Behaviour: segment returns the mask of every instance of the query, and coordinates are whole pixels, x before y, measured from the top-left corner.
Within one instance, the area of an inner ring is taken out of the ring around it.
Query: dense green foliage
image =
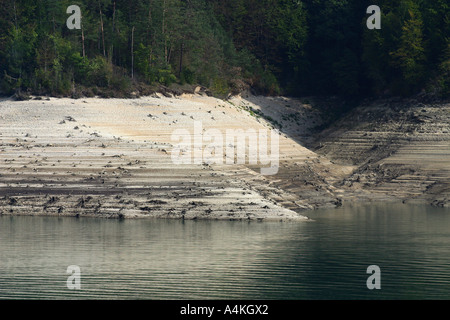
[[[26,90],[39,94],[55,94],[68,95],[81,91],[86,94],[129,92],[142,85],[201,84],[219,95],[251,88],[259,93],[270,94],[315,95],[319,94],[351,96],[390,94],[412,95],[423,90],[440,95],[450,95],[450,4],[446,0],[169,0],[0,0],[0,91],[7,93]],[[382,30],[370,30],[366,28],[367,7],[373,4],[380,6],[382,13]],[[79,5],[82,11],[81,30],[69,30],[66,25],[68,5]]]

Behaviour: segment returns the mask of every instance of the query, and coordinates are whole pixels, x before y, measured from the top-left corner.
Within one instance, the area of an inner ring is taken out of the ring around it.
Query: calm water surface
[[[355,206],[331,210],[315,211],[309,215],[315,221],[295,223],[220,222],[214,221],[116,220],[45,217],[20,217],[0,216],[0,299],[282,299],[450,299],[450,210],[431,206],[385,205]],[[371,265],[378,265],[381,270],[381,290],[368,290],[366,268]],[[71,264],[81,268],[81,290],[69,290],[65,284],[69,275],[66,271]]]

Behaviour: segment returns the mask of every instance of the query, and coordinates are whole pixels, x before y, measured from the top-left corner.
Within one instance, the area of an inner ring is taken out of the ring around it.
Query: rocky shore
[[[37,98],[27,101],[14,101],[7,99],[0,101],[0,215],[23,215],[88,216],[112,218],[153,218],[252,220],[305,220],[309,209],[340,206],[352,201],[419,201],[438,206],[449,206],[450,192],[450,104],[423,104],[416,101],[399,101],[391,100],[371,102],[360,106],[330,125],[326,123],[326,112],[319,101],[312,99],[291,99],[283,97],[243,96],[222,100],[199,93],[176,96],[158,95],[133,99],[75,99]],[[228,129],[279,129],[279,168],[276,175],[260,175],[260,167],[246,164],[212,164],[205,163],[175,164],[171,156],[174,147],[173,134],[178,128],[192,131],[196,122],[201,122],[204,130],[212,129],[224,132]]]
[[[423,202],[436,206],[446,207],[450,206],[450,103],[424,103],[414,100],[387,99],[361,105],[328,128],[322,131],[311,148],[319,154],[323,154],[337,163],[353,165],[357,168],[348,176],[338,183],[349,192],[369,191],[371,198],[388,196],[406,202]]]

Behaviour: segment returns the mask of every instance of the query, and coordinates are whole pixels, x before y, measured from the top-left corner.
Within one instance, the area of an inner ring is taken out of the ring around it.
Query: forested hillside
[[[450,3],[446,0],[207,0],[0,0],[0,90],[4,95],[20,91],[38,94],[74,95],[126,95],[137,88],[141,90],[151,85],[200,84],[217,94],[225,94],[250,88],[262,94],[369,96],[383,94],[400,95],[412,95],[424,90],[438,96],[448,96],[450,91]],[[381,8],[381,30],[370,30],[366,27],[367,7],[374,4]],[[65,23],[71,14],[65,12],[70,5],[78,5],[82,11],[81,28],[70,30]]]

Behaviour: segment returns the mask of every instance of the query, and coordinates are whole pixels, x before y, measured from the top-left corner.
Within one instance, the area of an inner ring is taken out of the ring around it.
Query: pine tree
[[[417,7],[413,2],[405,3],[408,11],[407,19],[403,22],[401,37],[398,45],[398,49],[390,53],[393,59],[393,65],[398,67],[401,71],[402,75],[402,79],[405,83],[405,88],[406,92],[416,89],[421,85],[423,85],[424,76],[425,54],[423,34],[423,22],[419,11]]]

